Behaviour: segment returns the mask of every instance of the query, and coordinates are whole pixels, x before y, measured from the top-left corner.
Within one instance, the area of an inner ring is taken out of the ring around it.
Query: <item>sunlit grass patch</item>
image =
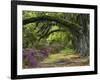
[[[67,54],[72,54],[76,52],[72,49],[68,48],[64,48],[64,49],[60,51],[60,53]]]
[[[42,63],[56,63],[54,62],[65,60],[63,61],[68,61],[72,59],[79,58],[79,56],[77,55],[71,54],[67,54],[59,53],[57,54],[52,54],[47,57],[49,58],[44,59]]]
[[[59,60],[65,59],[66,55],[67,54],[62,54],[58,53],[60,54],[53,54],[49,55],[49,57],[45,59],[44,60],[42,63],[53,63]]]
[[[49,55],[49,57],[45,59],[41,62],[42,66],[49,67],[51,66],[52,68],[52,66],[57,67],[58,67],[61,66],[59,67],[64,66],[82,66],[89,65],[89,63],[88,58],[81,58],[80,55],[72,54],[67,55],[69,54],[58,53],[60,54],[53,54]]]

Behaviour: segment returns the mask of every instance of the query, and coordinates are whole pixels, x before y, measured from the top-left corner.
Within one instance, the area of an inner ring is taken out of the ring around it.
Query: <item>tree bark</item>
[[[89,54],[89,28],[88,23],[89,25],[88,20],[87,18],[90,17],[83,14],[82,14],[80,15],[79,16],[79,20],[78,18],[79,22],[79,23],[81,26],[80,33],[82,33],[77,36],[75,36],[74,41],[74,45],[76,52],[80,53],[82,56],[88,56]]]

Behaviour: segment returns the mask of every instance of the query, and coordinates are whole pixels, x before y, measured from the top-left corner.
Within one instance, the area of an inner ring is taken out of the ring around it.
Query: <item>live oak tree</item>
[[[53,13],[47,12],[31,12],[33,11],[28,12],[26,11],[27,14],[31,13],[30,14],[31,16],[27,18],[23,19],[23,24],[24,26],[28,24],[29,24],[34,27],[32,28],[34,29],[30,29],[34,31],[33,32],[31,36],[32,38],[32,35],[34,40],[35,39],[37,41],[41,41],[41,39],[46,38],[47,38],[52,34],[58,32],[65,32],[65,34],[69,34],[69,37],[67,36],[70,42],[70,40],[71,40],[73,47],[76,52],[77,53],[81,54],[83,56],[88,56],[89,54],[89,23],[90,25],[89,20],[89,14],[80,14],[76,13],[78,14],[72,13],[55,13],[51,12]],[[55,26],[57,26],[57,28],[55,29],[51,29]],[[32,45],[35,43],[32,41],[31,40],[33,39],[30,40],[32,42],[33,42]],[[33,34],[36,33],[35,35]]]

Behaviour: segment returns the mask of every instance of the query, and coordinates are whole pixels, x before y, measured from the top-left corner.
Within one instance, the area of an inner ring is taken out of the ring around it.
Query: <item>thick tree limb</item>
[[[38,22],[49,21],[53,21],[61,25],[62,25],[70,30],[72,29],[77,32],[79,32],[80,28],[80,26],[78,24],[72,23],[66,20],[60,18],[48,16],[40,16],[38,17],[34,17],[29,19],[23,20],[23,25],[25,25],[29,23],[37,22],[38,20]]]

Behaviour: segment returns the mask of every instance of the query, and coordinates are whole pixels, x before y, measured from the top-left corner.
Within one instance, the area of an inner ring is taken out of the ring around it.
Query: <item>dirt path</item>
[[[70,55],[62,54],[53,54],[51,55],[45,59],[41,62],[40,61],[41,67],[60,67],[73,66],[85,66],[89,65],[89,58],[87,57],[80,57],[79,55],[75,54],[68,54]]]

